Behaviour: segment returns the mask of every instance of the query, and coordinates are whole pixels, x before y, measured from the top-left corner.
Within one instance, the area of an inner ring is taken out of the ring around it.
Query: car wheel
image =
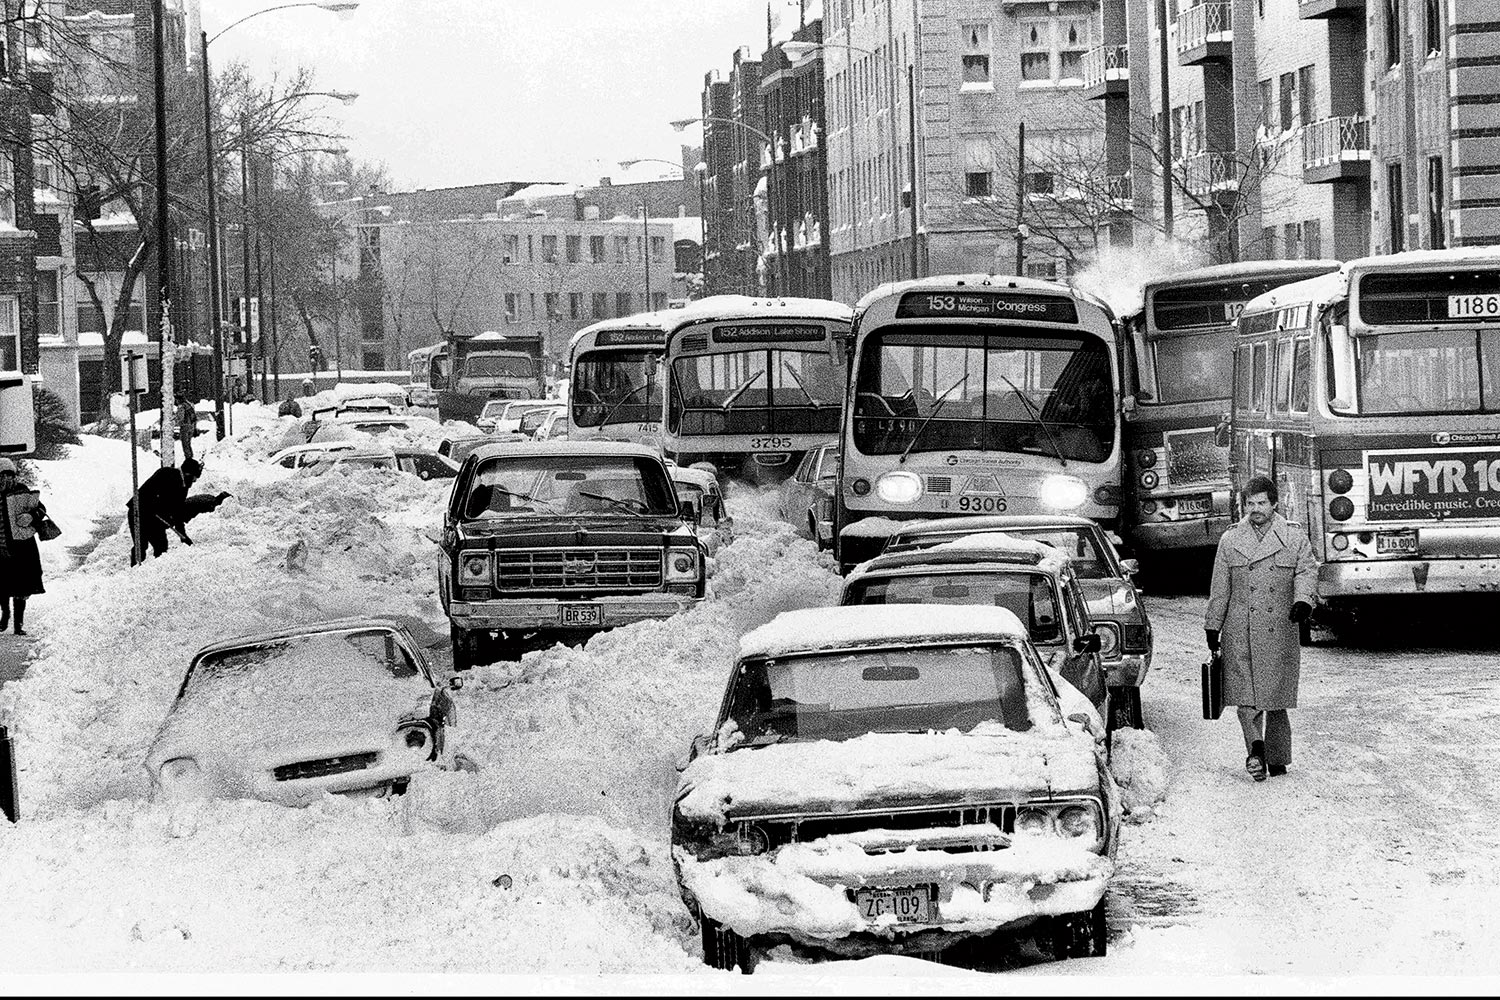
[[[472,631],[450,623],[450,631],[453,665],[455,671],[469,670],[476,665],[479,636]]]
[[[1107,895],[1090,911],[1071,914],[1062,918],[1055,923],[1052,946],[1053,956],[1059,960],[1074,958],[1103,957],[1107,954]]]
[[[1139,686],[1116,686],[1108,689],[1108,706],[1109,710],[1108,727],[1111,730],[1122,728],[1144,729]]]
[[[712,968],[728,971],[738,967],[743,974],[748,975],[753,973],[756,962],[749,940],[705,915],[700,920],[704,962]]]

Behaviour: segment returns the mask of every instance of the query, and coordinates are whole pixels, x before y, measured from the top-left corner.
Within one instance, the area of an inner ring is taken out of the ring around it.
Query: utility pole
[[[1024,212],[1026,196],[1025,122],[1023,121],[1018,124],[1018,140],[1016,199],[1015,268],[1014,273],[1019,276],[1023,273],[1024,266],[1026,229],[1024,223]]]
[[[217,196],[215,157],[212,128],[211,99],[208,54],[208,37],[205,31],[200,33],[200,56],[205,125],[206,185],[209,266],[210,310],[215,373],[214,388],[216,439],[222,440],[226,435],[225,412],[225,363],[222,321],[223,307],[222,273],[216,204]]]
[[[258,338],[258,356],[260,364],[261,398],[262,403],[269,402],[267,358],[267,339],[262,330],[263,324],[264,284],[263,261],[260,228],[259,166],[252,161],[250,167],[252,195],[256,208],[255,259],[255,280],[257,312],[256,323]]]
[[[241,154],[241,188],[240,193],[242,257],[241,287],[243,307],[243,326],[242,330],[246,377],[246,391],[250,390],[254,383],[254,348],[259,327],[258,315],[252,316],[250,279],[249,178],[248,172],[249,146],[246,117],[242,115],[240,120]],[[252,318],[255,322],[252,331]]]
[[[920,275],[918,235],[917,143],[914,68],[914,64],[907,69],[908,83],[909,119],[909,176],[911,196],[910,217],[910,233],[911,277],[916,280]]]
[[[161,396],[161,465],[168,468],[175,464],[176,452],[174,425],[174,393],[175,342],[170,315],[171,259],[167,165],[165,69],[163,14],[164,0],[152,0],[153,44],[155,159],[155,234],[157,254],[158,304],[162,375]]]
[[[651,277],[650,273],[651,253],[648,206],[646,197],[643,193],[642,209],[643,231],[643,269],[645,273],[645,311],[651,311]],[[549,315],[549,336],[550,334],[550,313]]]
[[[1165,0],[1156,0],[1156,17],[1159,30],[1159,79],[1161,106],[1160,118],[1161,124],[1160,161],[1162,174],[1163,234],[1169,240],[1173,234],[1174,205],[1172,188],[1173,176],[1172,166],[1173,160],[1172,151],[1173,143],[1168,60],[1168,37]]]

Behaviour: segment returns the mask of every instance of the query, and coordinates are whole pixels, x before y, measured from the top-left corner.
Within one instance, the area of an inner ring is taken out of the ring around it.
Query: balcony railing
[[[1177,51],[1180,57],[1194,61],[1214,57],[1221,58],[1228,55],[1227,51],[1221,54],[1214,51],[1216,46],[1226,46],[1233,41],[1232,4],[1225,2],[1209,2],[1182,9],[1177,21]]]
[[[1084,54],[1083,63],[1083,76],[1085,88],[1089,90],[1103,86],[1108,82],[1129,80],[1128,46],[1123,45],[1096,46]]]
[[[791,152],[794,156],[816,149],[818,144],[818,125],[809,118],[804,117],[800,123],[792,127],[791,134]]]
[[[1359,179],[1369,177],[1371,150],[1370,122],[1368,117],[1355,115],[1330,118],[1311,123],[1301,130],[1304,180],[1310,183],[1319,183]]]
[[[1233,153],[1206,151],[1191,155],[1180,165],[1183,187],[1193,195],[1204,195],[1216,192],[1232,192],[1238,190],[1240,174],[1239,164]]]

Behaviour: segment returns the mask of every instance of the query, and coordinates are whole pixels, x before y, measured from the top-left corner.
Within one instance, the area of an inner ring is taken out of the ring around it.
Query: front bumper
[[[652,592],[647,594],[620,596],[606,596],[573,600],[526,598],[479,601],[450,600],[448,615],[453,624],[469,629],[530,630],[553,628],[581,628],[576,624],[564,624],[562,618],[562,607],[590,606],[600,608],[602,620],[599,625],[581,627],[590,628],[611,628],[640,621],[667,618],[693,607],[701,599],[694,596]]]
[[[1107,660],[1102,663],[1106,671],[1106,682],[1110,687],[1129,686],[1142,686],[1148,671],[1150,662],[1150,654],[1138,653],[1127,653],[1117,660]]]
[[[1405,559],[1362,562],[1329,561],[1319,565],[1318,596],[1324,599],[1390,595],[1489,593],[1500,591],[1500,557],[1463,559]]]
[[[684,894],[692,898],[702,914],[743,935],[768,943],[785,942],[848,956],[885,952],[936,950],[971,936],[1027,925],[1038,919],[1087,912],[1101,900],[1115,866],[1110,859],[1080,847],[1051,843],[1022,845],[1019,841],[1006,849],[965,854],[912,850],[876,855],[821,852],[818,843],[783,846],[771,855],[697,860],[679,847],[673,847]],[[935,893],[931,921],[899,923],[891,914],[868,920],[854,901],[858,889],[899,888],[930,885]]]

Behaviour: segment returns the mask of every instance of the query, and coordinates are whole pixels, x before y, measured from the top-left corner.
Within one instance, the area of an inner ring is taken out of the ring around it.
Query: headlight
[[[460,584],[479,583],[488,583],[490,578],[490,564],[489,557],[484,554],[466,553],[460,557]]]
[[[1070,837],[1097,840],[1099,836],[1098,821],[1093,809],[1087,806],[1075,805],[1063,809],[1058,817],[1058,826],[1062,834]]]
[[[666,555],[666,580],[671,581],[697,581],[699,563],[697,553],[686,549],[674,549],[668,551]]]
[[[436,755],[436,742],[431,725],[426,722],[413,722],[402,725],[398,730],[398,735],[405,747],[418,754],[422,755],[427,759],[433,759]]]
[[[1105,658],[1113,657],[1118,651],[1121,644],[1119,629],[1114,623],[1097,623],[1094,628],[1095,633],[1099,635],[1101,642],[1100,654]]]
[[[170,795],[177,796],[191,795],[200,792],[203,775],[197,760],[188,756],[169,760],[163,763],[158,772],[158,783],[162,790]]]
[[[770,846],[769,836],[765,830],[752,824],[742,823],[732,828],[716,831],[709,839],[705,849],[698,852],[699,860],[705,860],[722,857],[751,856],[767,853]]]
[[[1347,550],[1350,544],[1348,535],[1340,533],[1332,535],[1331,545],[1334,549],[1341,552]]]
[[[913,473],[897,471],[884,474],[876,482],[875,487],[876,493],[880,500],[893,504],[911,504],[921,497],[923,489],[921,479]]]
[[[1052,474],[1042,481],[1039,490],[1039,500],[1044,506],[1059,510],[1073,510],[1083,505],[1088,497],[1088,487],[1082,480],[1070,475]]]
[[[1019,834],[1045,834],[1052,831],[1052,817],[1045,809],[1024,808],[1018,811],[1014,825],[1015,832]]]
[[[1139,476],[1139,481],[1141,486],[1146,489],[1152,489],[1158,484],[1159,478],[1156,472],[1152,471],[1143,471]]]

